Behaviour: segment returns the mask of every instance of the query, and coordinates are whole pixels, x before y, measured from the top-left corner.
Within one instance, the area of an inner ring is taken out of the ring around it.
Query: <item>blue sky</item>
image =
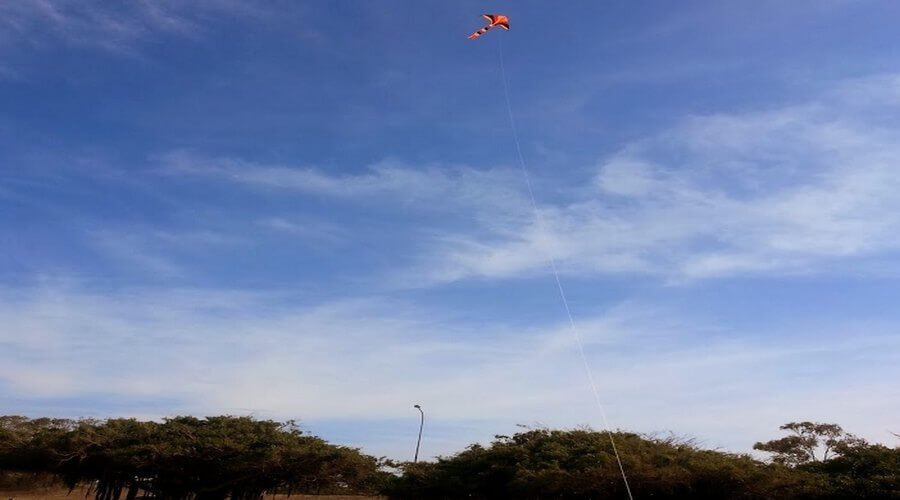
[[[568,2],[564,11],[552,2],[291,2],[142,0],[119,7],[100,1],[34,0],[0,3],[0,403],[6,413],[65,416],[238,414],[297,419],[310,431],[375,454],[407,459],[413,449],[420,403],[428,415],[422,455],[445,454],[523,425],[601,426],[547,261],[556,259],[612,427],[696,436],[706,445],[744,452],[791,419],[830,420],[874,441],[891,442],[900,408],[900,117],[900,38],[895,29],[900,6],[890,1]],[[516,159],[498,63],[501,43],[519,135],[544,224],[537,224]],[[509,15],[513,29],[468,41],[485,10]]]

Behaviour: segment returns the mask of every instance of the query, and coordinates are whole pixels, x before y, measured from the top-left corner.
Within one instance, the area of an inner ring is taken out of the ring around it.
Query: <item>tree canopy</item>
[[[763,446],[777,457],[768,464],[747,455],[702,449],[692,441],[670,437],[664,438],[619,432],[613,434],[635,498],[752,499],[795,499],[900,498],[900,449],[870,444],[846,432],[838,425],[803,422],[786,424],[781,428],[799,434],[800,440],[780,441],[778,446]],[[440,458],[434,462],[403,463],[401,475],[385,491],[391,499],[402,500],[424,498],[461,499],[560,499],[627,498],[608,435],[588,430],[559,430],[539,429],[508,436],[498,436],[488,446],[474,445],[453,456]]]
[[[378,460],[355,449],[332,445],[319,438],[306,435],[293,423],[239,417],[179,417],[157,422],[124,419],[96,420],[34,419],[12,416],[0,418],[0,472],[58,478],[71,488],[88,485],[96,500],[129,500],[141,497],[177,500],[258,500],[264,492],[302,493],[381,494],[392,500],[425,499],[466,499],[470,500],[627,498],[624,485],[608,435],[587,429],[566,430],[534,429],[508,436],[497,436],[489,445],[474,444],[454,455],[432,461],[396,463]],[[869,444],[833,424],[794,421],[781,427],[792,435],[756,445],[757,449],[773,454],[769,463],[747,455],[704,449],[691,440],[617,432],[613,435],[635,498],[754,499],[900,498],[900,448]]]
[[[509,437],[499,436],[488,446],[473,445],[459,454],[430,463],[405,464],[402,477],[394,482],[389,492],[390,498],[557,499],[626,498],[625,487],[607,434],[588,430],[532,430]],[[788,491],[807,492],[816,489],[817,479],[811,474],[795,473],[782,466],[764,464],[746,456],[701,449],[691,442],[674,438],[655,438],[617,431],[614,438],[628,476],[632,492],[636,498],[766,498],[769,493],[784,498]]]
[[[373,492],[384,478],[377,460],[354,449],[332,445],[317,437],[307,436],[292,422],[261,421],[246,417],[219,416],[205,418],[179,417],[157,422],[146,422],[133,419],[87,420],[77,421],[4,417],[0,424],[0,469],[32,472],[47,472],[58,475],[71,489],[80,484],[92,484],[94,496],[99,500],[136,498],[139,494],[175,500],[257,499],[265,491],[282,490],[288,492]]]
[[[866,445],[865,441],[844,431],[840,425],[835,424],[804,421],[805,422],[792,422],[782,425],[779,429],[790,431],[791,435],[779,439],[755,443],[754,449],[767,452],[773,454],[773,460],[778,463],[794,466],[810,462],[824,461],[841,454],[855,447]]]

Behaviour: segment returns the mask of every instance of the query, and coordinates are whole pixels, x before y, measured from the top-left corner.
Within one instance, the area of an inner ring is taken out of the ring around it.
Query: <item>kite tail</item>
[[[488,31],[488,30],[493,26],[489,25],[485,27],[472,34],[467,38],[471,40],[479,37]]]

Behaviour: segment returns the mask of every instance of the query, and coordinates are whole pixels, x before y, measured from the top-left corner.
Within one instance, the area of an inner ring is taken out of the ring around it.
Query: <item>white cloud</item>
[[[107,256],[120,263],[142,271],[164,276],[174,276],[182,273],[181,267],[172,260],[151,247],[142,234],[131,232],[117,232],[103,230],[88,232],[86,237],[90,240],[91,244]]]
[[[133,42],[146,36],[152,30],[173,31],[189,31],[193,28],[184,20],[168,13],[162,5],[152,2],[139,2],[130,7],[117,8],[97,3],[62,0],[29,0],[20,2],[4,2],[0,8],[0,12],[7,42],[24,38],[39,43],[43,37],[53,37],[74,45],[92,46],[118,52],[129,52]]]
[[[49,283],[32,289],[3,289],[0,304],[0,381],[7,396],[23,401],[77,400],[91,395],[91,414],[98,412],[96,394],[113,401],[145,400],[132,410],[143,415],[233,412],[235,408],[255,409],[275,417],[364,419],[403,418],[414,401],[428,408],[430,417],[447,423],[480,420],[488,423],[541,421],[558,427],[597,422],[597,415],[569,330],[557,322],[518,329],[502,322],[472,324],[448,311],[417,307],[407,302],[376,298],[315,302],[292,294],[201,289],[124,289],[100,293],[74,284]],[[884,419],[866,418],[864,407],[873,415],[896,414],[896,388],[882,381],[899,377],[898,340],[888,325],[833,325],[812,343],[805,339],[762,340],[753,332],[738,331],[641,304],[624,304],[598,315],[588,314],[580,325],[599,389],[613,425],[636,430],[689,432],[739,450],[776,432],[777,425],[791,419],[813,417],[839,421],[852,430],[879,440]],[[839,398],[853,394],[852,406]],[[705,428],[715,415],[720,423]]]
[[[196,37],[204,33],[211,14],[239,15],[244,18],[262,16],[269,8],[256,1],[226,0],[208,0],[188,3],[169,0],[141,0],[120,4],[89,0],[23,0],[0,3],[0,46],[12,44],[39,45],[54,42],[62,42],[69,45],[95,48],[123,54],[134,54],[138,43],[159,34],[172,34],[184,37]]]
[[[614,158],[606,163],[601,171],[596,177],[597,188],[608,193],[627,196],[638,196],[648,193],[657,186],[658,181],[653,178],[653,166],[633,158]]]
[[[553,256],[563,272],[584,275],[640,273],[675,281],[760,273],[810,273],[826,269],[849,270],[862,259],[890,258],[900,247],[900,168],[900,124],[885,117],[887,108],[896,111],[896,74],[836,83],[806,103],[763,111],[689,117],[667,132],[629,144],[596,165],[592,180],[569,177],[535,178],[539,193],[553,193],[555,197],[540,200],[541,218],[533,216],[520,174],[509,168],[482,170],[467,167],[411,166],[394,161],[379,162],[360,173],[335,175],[319,168],[259,164],[232,159],[211,159],[173,151],[162,159],[166,171],[180,175],[201,176],[291,195],[324,196],[350,203],[375,203],[387,210],[442,213],[442,220],[428,220],[427,238],[421,241],[413,266],[399,281],[419,286],[471,278],[505,279],[547,271],[547,257]]]
[[[339,198],[353,201],[387,198],[394,202],[409,202],[414,201],[432,203],[437,209],[446,203],[452,203],[454,207],[461,203],[481,205],[489,204],[490,200],[500,200],[490,204],[495,206],[511,199],[518,200],[520,190],[508,187],[510,183],[517,184],[518,178],[516,171],[509,169],[481,170],[460,166],[411,166],[395,160],[387,160],[373,164],[361,173],[332,174],[321,168],[265,164],[230,158],[209,158],[195,155],[185,151],[173,151],[159,158],[164,172],[173,175],[205,176],[254,188]]]
[[[320,220],[314,217],[293,216],[285,217],[267,217],[257,221],[260,226],[298,238],[319,245],[335,245],[346,242],[350,236],[348,231],[340,226]]]
[[[583,273],[649,273],[675,280],[764,272],[807,272],[829,263],[837,265],[844,259],[886,256],[900,249],[900,199],[896,195],[900,186],[900,127],[869,118],[894,100],[887,99],[876,104],[871,95],[879,90],[889,96],[895,94],[894,77],[837,86],[829,95],[840,93],[843,101],[823,101],[771,111],[691,117],[670,131],[630,145],[598,165],[593,183],[567,202],[542,205],[543,221],[516,222],[493,234],[448,236],[421,267],[435,270],[430,278],[439,281],[469,277],[506,278],[545,269],[548,255],[557,260],[565,271]]]
[[[142,273],[148,272],[157,276],[175,277],[185,274],[185,268],[178,260],[179,256],[190,254],[196,255],[220,247],[226,247],[244,244],[246,240],[235,231],[228,234],[215,231],[202,229],[196,230],[161,230],[139,225],[89,230],[85,234],[88,243],[114,262],[134,269]]]

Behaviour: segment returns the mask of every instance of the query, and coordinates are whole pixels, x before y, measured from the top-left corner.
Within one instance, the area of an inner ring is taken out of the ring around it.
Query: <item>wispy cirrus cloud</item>
[[[809,272],[818,264],[856,258],[887,256],[900,249],[900,203],[894,194],[900,186],[900,147],[900,125],[880,120],[881,107],[892,101],[895,77],[838,84],[827,95],[840,94],[842,101],[820,101],[768,111],[690,117],[670,131],[632,144],[599,163],[592,183],[566,202],[541,206],[543,225],[537,219],[488,238],[452,235],[423,263],[422,270],[437,269],[436,281],[451,281],[468,277],[505,278],[542,269],[549,255],[561,263],[565,271],[583,273],[646,273],[679,280],[764,272]]]
[[[538,195],[552,191],[554,198],[540,200],[540,219],[533,215],[518,171],[501,167],[485,170],[462,167],[415,167],[391,161],[376,164],[361,173],[336,175],[319,168],[261,164],[232,159],[209,159],[178,151],[165,156],[162,162],[169,171],[220,180],[253,189],[267,189],[295,195],[331,197],[349,203],[376,202],[399,213],[412,206],[452,215],[433,225],[409,274],[413,282],[437,284],[469,278],[504,279],[546,271],[546,257],[553,256],[564,272],[585,275],[639,273],[676,281],[773,272],[813,273],[822,264],[891,257],[900,247],[900,203],[894,194],[900,187],[900,124],[891,121],[884,109],[897,106],[897,75],[877,75],[869,78],[836,82],[807,102],[768,110],[691,116],[667,131],[630,144],[597,163],[589,177],[538,178]],[[462,219],[470,221],[461,232],[458,225]]]
[[[119,52],[129,52],[132,48],[132,44],[154,31],[173,32],[188,34],[199,28],[186,19],[176,14],[161,2],[148,1],[119,6],[94,2],[76,2],[65,0],[29,0],[21,2],[4,2],[0,8],[0,19],[5,32],[3,40],[8,43],[23,41],[32,44],[41,44],[46,39],[60,40],[68,44],[93,47]]]
[[[236,234],[228,234],[204,229],[194,230],[162,230],[138,225],[136,226],[87,230],[84,234],[85,241],[115,266],[124,267],[141,274],[170,277],[184,276],[188,270],[180,257],[187,255],[196,255],[224,247],[230,247],[243,244],[245,240]]]
[[[243,17],[257,17],[270,9],[256,1],[220,0],[187,3],[168,0],[142,0],[121,4],[96,1],[50,0],[24,0],[0,3],[0,44],[14,44],[40,46],[49,43],[62,43],[73,46],[94,48],[122,54],[132,54],[136,52],[137,44],[158,35],[163,34],[194,38],[203,35],[210,16],[221,15],[239,15]]]
[[[324,169],[315,167],[259,163],[232,158],[210,158],[176,150],[160,157],[161,171],[166,174],[217,181],[251,189],[291,195],[314,196],[336,199],[349,203],[381,203],[389,210],[405,209],[409,206],[428,213],[454,213],[469,217],[483,214],[490,216],[481,222],[489,226],[504,218],[527,218],[529,206],[517,171],[511,168],[477,169],[465,166],[415,166],[396,160],[385,160],[369,166],[360,172],[335,175]]]
[[[283,233],[315,244],[334,245],[346,242],[350,239],[350,232],[346,228],[312,217],[288,216],[284,217],[274,216],[260,219],[256,222],[261,226],[277,232]]]

